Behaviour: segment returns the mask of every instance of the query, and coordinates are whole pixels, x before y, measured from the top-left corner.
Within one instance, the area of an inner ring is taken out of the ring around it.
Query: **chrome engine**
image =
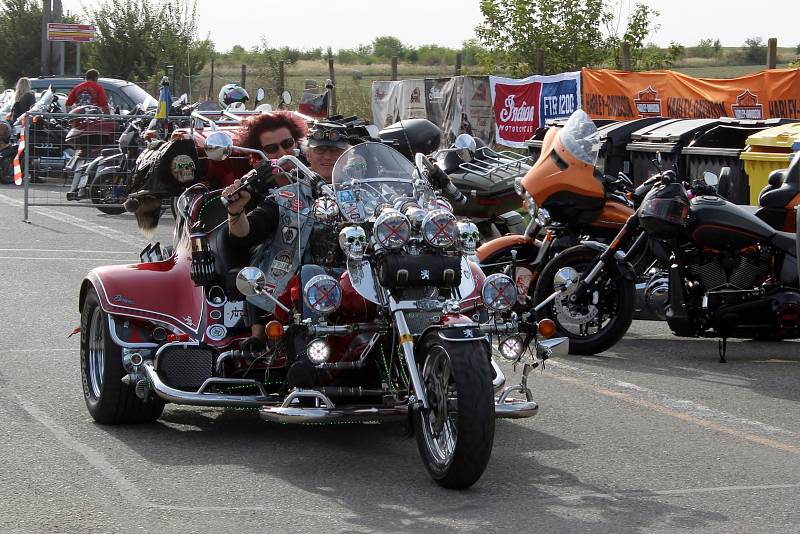
[[[665,320],[665,307],[668,302],[669,294],[669,280],[667,271],[653,270],[649,279],[647,282],[641,282],[636,284],[637,294],[637,303],[636,318],[640,320]]]
[[[687,270],[690,276],[699,282],[705,291],[713,291],[719,289],[751,289],[764,280],[770,272],[770,255],[762,250],[743,254],[704,254],[688,265]]]

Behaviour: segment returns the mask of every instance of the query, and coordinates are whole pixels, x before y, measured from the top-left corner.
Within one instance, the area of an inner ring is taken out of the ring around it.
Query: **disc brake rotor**
[[[569,301],[572,291],[569,291],[555,299],[555,308],[558,314],[572,321],[579,323],[585,323],[594,319],[598,313],[598,307],[594,304],[582,305],[581,303]],[[595,290],[592,294],[593,300],[597,299],[597,294]]]

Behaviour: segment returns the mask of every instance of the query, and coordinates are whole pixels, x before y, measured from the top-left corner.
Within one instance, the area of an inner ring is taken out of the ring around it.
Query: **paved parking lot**
[[[131,216],[108,216],[90,208],[32,208],[29,224],[22,222],[22,190],[9,185],[0,187],[0,309],[3,319],[0,335],[0,532],[523,532],[797,532],[800,519],[797,503],[800,496],[800,343],[729,342],[727,365],[718,363],[716,341],[674,338],[663,323],[637,322],[618,347],[595,357],[563,357],[530,375],[540,414],[531,420],[498,422],[492,459],[482,479],[465,493],[443,490],[430,481],[418,457],[415,441],[394,425],[285,426],[263,423],[253,411],[167,407],[161,420],[150,426],[110,427],[95,424],[84,408],[78,362],[79,336],[66,337],[78,325],[77,294],[80,280],[92,266],[135,261],[146,240],[138,234]],[[171,217],[164,218],[155,238],[171,243]]]

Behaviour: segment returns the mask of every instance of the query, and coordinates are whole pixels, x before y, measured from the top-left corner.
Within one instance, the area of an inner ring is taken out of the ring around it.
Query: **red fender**
[[[117,316],[125,316],[169,325],[183,332],[199,337],[204,330],[206,319],[206,305],[203,288],[194,285],[190,276],[191,258],[188,251],[183,250],[164,261],[123,265],[117,265],[97,267],[88,273],[82,284],[79,305],[81,310],[90,284],[94,288],[98,295],[101,306],[106,313]]]

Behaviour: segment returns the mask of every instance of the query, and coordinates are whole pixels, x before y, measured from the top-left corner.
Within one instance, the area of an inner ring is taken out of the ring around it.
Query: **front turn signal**
[[[556,332],[556,326],[553,320],[549,319],[542,319],[538,324],[538,333],[544,338],[550,338],[554,336]]]
[[[282,324],[275,320],[273,320],[268,322],[265,328],[266,336],[271,340],[277,340],[281,338],[284,332],[284,328]]]

